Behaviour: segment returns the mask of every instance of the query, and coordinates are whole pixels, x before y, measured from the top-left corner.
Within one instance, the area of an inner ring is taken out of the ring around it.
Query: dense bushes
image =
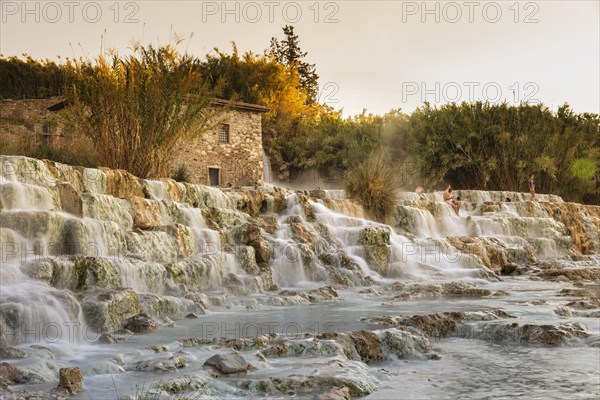
[[[364,161],[348,170],[345,179],[345,187],[351,197],[359,200],[370,217],[381,222],[386,222],[393,212],[400,185],[399,179],[400,177],[399,172],[392,162],[388,152],[383,149],[378,149],[369,155]]]
[[[273,39],[271,49],[261,54],[247,53],[239,55],[234,43],[231,54],[216,50],[202,61],[186,55],[180,56],[170,47],[139,49],[129,57],[98,58],[95,63],[75,61],[62,65],[30,59],[0,59],[0,80],[3,96],[32,97],[45,93],[54,94],[65,79],[71,83],[65,93],[71,97],[75,106],[71,113],[74,131],[91,138],[99,153],[99,163],[108,167],[123,168],[141,176],[165,176],[171,170],[170,159],[176,141],[197,133],[206,120],[205,108],[211,95],[266,105],[272,110],[263,116],[263,145],[275,169],[301,170],[316,169],[324,175],[338,176],[348,174],[349,189],[359,198],[361,189],[373,194],[375,189],[357,184],[360,177],[368,177],[367,168],[379,168],[373,157],[382,148],[386,149],[387,163],[393,167],[403,189],[411,190],[420,185],[430,187],[443,183],[467,189],[528,191],[528,176],[535,174],[538,192],[559,194],[567,200],[600,203],[600,135],[598,114],[575,114],[566,103],[555,112],[542,105],[473,103],[451,104],[435,107],[425,104],[409,115],[395,109],[382,116],[364,113],[344,119],[340,112],[314,101],[317,76],[314,66],[307,62],[293,29],[286,27],[284,40]]]
[[[40,98],[59,95],[63,90],[66,78],[66,72],[63,66],[47,60],[35,60],[30,56],[26,55],[23,59],[16,57],[5,58],[0,54],[0,99],[9,99]]]
[[[554,113],[543,105],[519,105],[479,103],[448,104],[438,108],[432,108],[427,104],[413,113],[410,118],[410,130],[421,173],[425,179],[435,182],[446,181],[456,187],[489,190],[503,190],[526,191],[529,176],[535,173],[539,192],[556,193],[568,200],[581,201],[585,196],[598,191],[599,180],[596,167],[600,161],[600,135],[598,114],[576,114],[565,104]]]
[[[112,168],[122,168],[142,178],[168,176],[175,149],[180,140],[187,140],[200,133],[210,117],[209,106],[212,95],[195,69],[197,60],[188,55],[180,55],[174,46],[168,45],[161,47],[140,47],[127,57],[112,56],[112,58],[101,56],[92,63],[88,61],[69,62],[67,66],[72,79],[65,93],[73,103],[67,110],[73,133],[89,137],[99,152],[100,165]]]

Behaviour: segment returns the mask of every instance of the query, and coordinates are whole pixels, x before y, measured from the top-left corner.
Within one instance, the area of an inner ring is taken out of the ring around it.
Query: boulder
[[[206,249],[198,248],[195,234],[192,228],[182,224],[176,223],[177,224],[166,225],[155,227],[154,230],[157,231],[165,232],[170,236],[176,239],[175,245],[177,256],[180,258],[190,257],[198,251],[206,251]],[[214,245],[219,246],[219,242]],[[212,247],[208,252],[212,251]]]
[[[513,263],[507,263],[501,268],[500,273],[502,275],[512,275],[516,273],[519,269],[519,267],[517,264]]]
[[[507,263],[511,260],[524,261],[528,260],[527,252],[521,249],[508,249],[502,242],[495,238],[490,238],[463,236],[457,237],[447,237],[451,244],[458,250],[464,253],[473,255],[480,259],[483,264],[497,274],[501,272]],[[509,258],[509,250],[511,251]]]
[[[358,242],[365,247],[367,263],[369,264],[369,267],[378,273],[385,276],[387,273],[388,266],[391,253],[390,240],[390,230],[380,227],[368,227],[361,230]]]
[[[600,269],[596,268],[562,268],[560,269],[545,270],[537,274],[538,276],[544,279],[556,281],[571,281],[575,282],[584,281],[596,281],[600,280]]]
[[[444,313],[439,313],[424,315],[417,315],[403,319],[398,322],[399,325],[412,326],[417,328],[429,336],[435,338],[444,338],[454,331],[458,325],[462,323],[468,319],[467,315],[463,312],[448,312]]]
[[[131,331],[135,333],[146,333],[151,332],[155,330],[157,326],[155,321],[148,315],[144,313],[141,313],[134,316],[130,317],[127,321],[125,325],[125,329],[129,329]]]
[[[261,236],[261,229],[259,225],[255,223],[247,223],[235,228],[232,233],[235,243],[254,247],[256,264],[269,263],[271,259],[273,251],[272,247],[268,240],[267,240]]]
[[[289,224],[292,234],[293,238],[298,242],[308,244],[314,246],[314,236],[306,227],[302,222],[293,222]]]
[[[213,368],[223,374],[230,374],[237,373],[246,372],[251,369],[251,365],[239,354],[215,354],[204,362],[203,366]]]
[[[153,372],[176,372],[177,368],[174,363],[175,362],[164,360],[142,360],[137,362],[136,362],[129,367],[128,370],[136,371]]]
[[[115,331],[123,327],[127,319],[141,312],[140,299],[136,292],[131,289],[114,290],[102,291],[97,297],[91,296],[86,299],[82,305],[82,309],[87,324],[98,332],[103,333]]]
[[[354,331],[349,334],[355,348],[361,360],[366,363],[382,361],[384,356],[379,338],[373,331]]]
[[[553,347],[562,345],[572,338],[588,338],[589,332],[585,326],[580,323],[567,322],[558,325],[548,324],[530,324],[520,325],[517,323],[493,323],[485,324],[482,329],[475,332],[470,332],[475,338],[497,343],[502,342],[515,342],[522,345],[532,345]]]
[[[82,199],[79,193],[71,184],[64,182],[57,182],[55,188],[58,192],[58,196],[60,200],[60,204],[62,211],[72,214],[80,218],[83,217],[83,206]]]
[[[470,283],[462,281],[455,282],[450,282],[439,284],[413,284],[405,286],[394,286],[389,288],[393,291],[397,291],[400,293],[394,298],[405,299],[419,297],[458,296],[467,297],[478,297],[491,295],[492,293],[489,289],[479,288]]]
[[[184,376],[164,379],[159,382],[155,387],[164,391],[170,394],[176,394],[186,392],[202,393],[203,394],[211,395],[210,383],[203,377],[196,375],[186,375]]]
[[[133,210],[133,215],[134,227],[144,230],[152,229],[162,224],[160,210],[156,201],[137,196],[134,196],[129,199]]]
[[[257,240],[250,243],[250,245],[254,248],[255,252],[255,259],[258,264],[265,263],[269,263],[272,257],[273,249],[270,243],[265,239],[261,238]]]
[[[83,391],[83,377],[81,371],[79,367],[75,367],[73,368],[61,368],[59,371],[59,382],[58,389],[65,389],[68,393],[73,394]]]
[[[169,360],[173,362],[174,366],[179,369],[187,366],[187,362],[186,358],[182,355],[178,354],[179,355],[174,355],[169,358]]]
[[[256,257],[254,247],[250,246],[238,246],[236,249],[236,255],[238,261],[246,272],[251,275],[257,275],[260,271],[256,261]]]
[[[25,376],[21,370],[6,362],[2,362],[0,365],[0,378],[10,383],[26,383],[26,379]]]
[[[101,257],[86,257],[78,256],[74,258],[74,265],[71,274],[70,288],[73,290],[83,290],[94,287],[109,289],[115,289],[121,287],[121,278],[120,273],[113,260]]]
[[[600,252],[600,237],[598,233],[600,230],[600,208],[596,206],[564,202],[541,202],[540,204],[544,207],[549,215],[556,220],[564,224],[569,231],[569,235],[572,241],[572,246],[575,251],[580,254],[592,254]]]
[[[26,263],[21,265],[21,271],[26,274],[31,278],[43,281],[50,285],[52,280],[55,267],[55,261],[51,259],[42,259]]]
[[[279,224],[276,216],[274,215],[264,215],[257,218],[257,222],[258,222],[260,227],[266,232],[272,235],[279,229]]]
[[[104,344],[113,344],[118,342],[118,341],[113,335],[106,333],[103,334],[99,336],[98,342]]]
[[[345,386],[340,387],[335,387],[325,393],[314,396],[314,400],[350,400],[350,389]]]
[[[124,170],[118,170],[102,167],[98,168],[105,174],[104,189],[105,193],[115,197],[124,199],[134,196],[144,197],[144,192],[142,183],[139,178]]]
[[[11,347],[6,347],[0,346],[0,359],[13,359],[24,358],[28,355],[27,354],[21,350]]]

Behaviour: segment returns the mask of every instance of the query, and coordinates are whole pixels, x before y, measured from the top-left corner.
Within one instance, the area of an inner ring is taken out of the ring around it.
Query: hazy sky
[[[181,48],[201,57],[215,47],[229,51],[234,40],[240,51],[263,52],[272,36],[282,37],[281,26],[293,24],[311,63],[316,63],[321,85],[321,100],[352,115],[366,108],[369,112],[384,113],[395,107],[409,112],[426,100],[436,104],[452,101],[488,100],[493,101],[540,101],[553,108],[567,101],[577,111],[600,112],[600,1],[424,1],[196,1],[21,1],[0,0],[0,52],[6,56],[27,53],[36,58],[95,56],[99,54],[104,33],[105,47],[114,47],[125,53],[133,38],[146,43],[167,43],[172,32],[186,38]]]

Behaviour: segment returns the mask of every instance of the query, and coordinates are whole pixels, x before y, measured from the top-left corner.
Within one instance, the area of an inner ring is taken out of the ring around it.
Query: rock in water
[[[8,363],[4,362],[0,364],[0,381],[4,380],[9,383],[25,383],[25,379],[22,371]]]
[[[67,391],[71,394],[77,393],[83,390],[83,379],[81,371],[79,367],[72,368],[60,368],[59,373],[60,380],[59,382],[58,389],[63,389]]]
[[[27,354],[21,350],[11,347],[0,347],[0,359],[11,359],[24,358],[28,355]]]
[[[342,386],[344,387],[339,387],[333,388],[329,391],[325,393],[314,396],[314,400],[350,400],[350,391],[348,387]]]
[[[103,334],[99,337],[98,342],[104,344],[112,344],[117,343],[117,340],[113,335],[105,333],[106,334]]]
[[[144,313],[139,314],[129,318],[126,323],[125,328],[130,330],[135,333],[142,333],[151,332],[155,330],[157,326],[155,321],[148,315]]]
[[[249,371],[250,367],[248,363],[241,355],[237,354],[216,354],[209,358],[203,365],[214,368],[220,372],[224,374],[230,374]]]

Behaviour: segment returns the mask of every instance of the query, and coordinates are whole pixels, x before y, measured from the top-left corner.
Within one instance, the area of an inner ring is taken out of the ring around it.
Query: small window
[[[41,145],[46,146],[50,146],[51,144],[51,136],[48,134],[41,134],[43,135],[39,135],[40,143]]]
[[[229,124],[221,124],[219,128],[218,135],[218,141],[221,143],[229,143],[229,132],[230,132],[229,128],[230,128]]]
[[[45,122],[43,126],[43,134],[46,135],[51,135],[55,133],[55,126],[50,122]]]
[[[210,186],[219,186],[220,182],[220,169],[216,168],[210,168],[208,169],[209,173],[209,182]]]

